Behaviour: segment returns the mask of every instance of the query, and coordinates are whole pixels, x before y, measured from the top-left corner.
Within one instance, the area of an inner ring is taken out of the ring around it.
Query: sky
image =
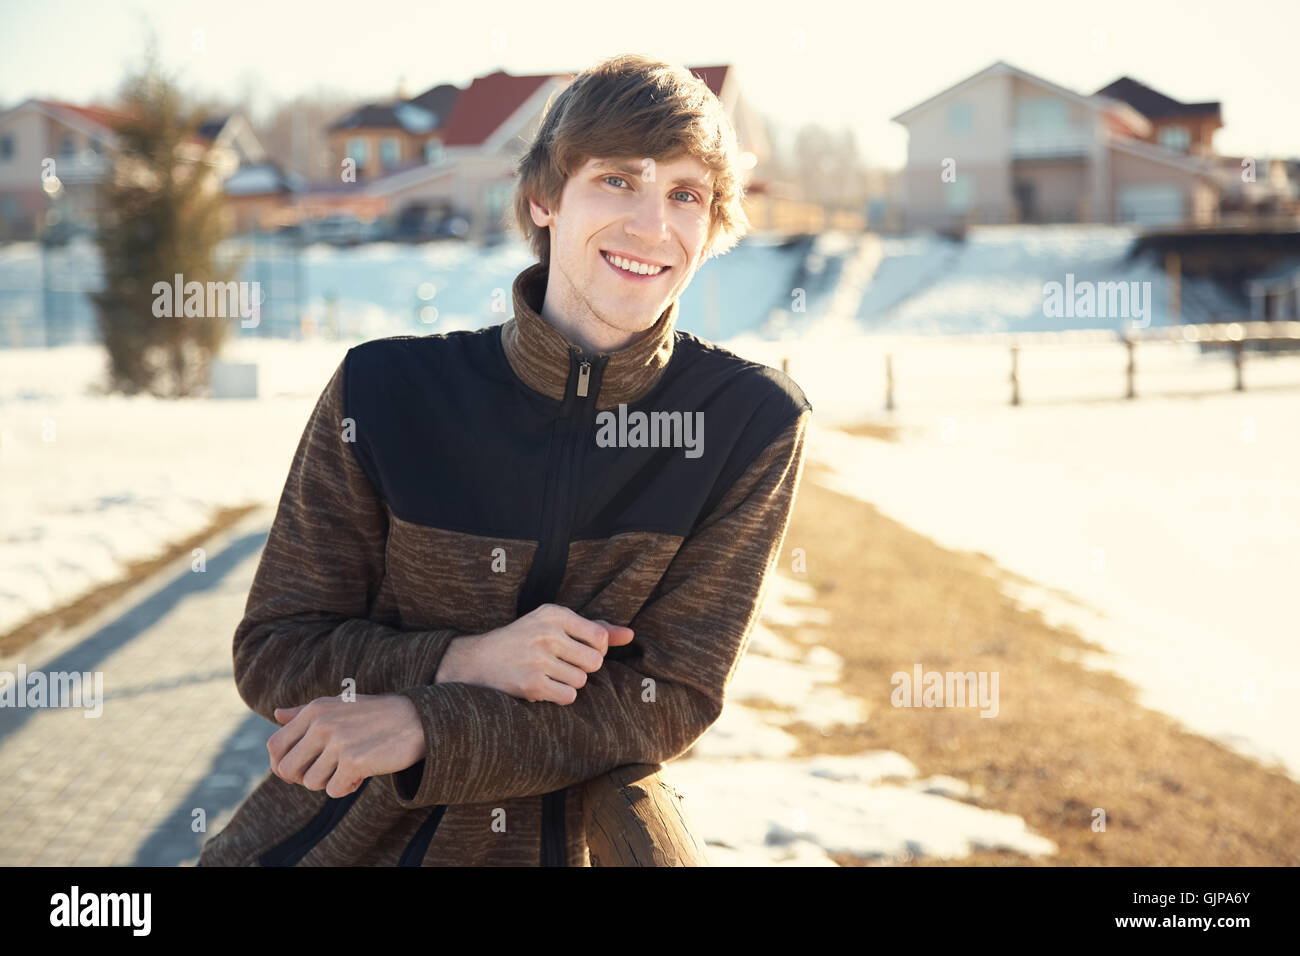
[[[1300,4],[1293,0],[1262,0],[1248,4],[1112,0],[1068,4],[1049,2],[843,2],[651,4],[497,0],[485,3],[393,2],[373,5],[227,0],[219,5],[178,0],[40,0],[0,0],[0,105],[11,106],[31,95],[82,102],[112,96],[126,72],[139,68],[150,29],[157,35],[163,61],[190,93],[229,96],[250,92],[256,108],[322,89],[364,99],[390,98],[404,79],[410,96],[441,82],[461,84],[499,69],[515,74],[573,72],[616,53],[635,52],[692,66],[731,64],[751,105],[789,131],[808,121],[854,131],[861,155],[872,165],[897,168],[906,162],[906,132],[889,118],[1000,59],[1079,92],[1089,93],[1126,74],[1182,101],[1221,101],[1224,124],[1214,141],[1221,154],[1300,157],[1300,61],[1294,41],[1300,34]]]

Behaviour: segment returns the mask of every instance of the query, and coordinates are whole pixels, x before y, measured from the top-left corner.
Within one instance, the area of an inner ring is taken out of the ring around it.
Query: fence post
[[[1128,359],[1127,363],[1126,374],[1127,388],[1125,397],[1129,399],[1135,398],[1135,376],[1136,372],[1135,357],[1135,340],[1126,336],[1123,340],[1127,350]]]
[[[620,767],[586,783],[583,802],[584,823],[591,866],[709,866],[702,842],[689,828],[683,812],[681,795],[660,777],[661,764],[635,764]]]
[[[1244,392],[1243,360],[1243,341],[1238,340],[1231,342],[1236,381],[1235,386],[1235,390]]]
[[[892,366],[892,353],[887,353],[885,357],[886,395],[885,409],[888,411],[894,410],[894,380]]]
[[[1011,406],[1017,406],[1020,404],[1020,400],[1018,374],[1018,346],[1011,346],[1011,368],[1010,379],[1012,387]]]

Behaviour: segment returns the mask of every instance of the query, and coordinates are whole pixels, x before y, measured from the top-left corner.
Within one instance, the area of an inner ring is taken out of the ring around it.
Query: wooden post
[[[789,361],[788,357],[783,356],[781,360],[781,369],[783,373],[788,375],[789,371]]]
[[[886,396],[885,408],[888,412],[894,410],[894,380],[892,366],[892,354],[885,354]]]
[[[620,767],[587,783],[585,787],[583,813],[591,866],[709,866],[702,842],[689,828],[683,812],[681,795],[660,777],[661,765],[636,764]]]
[[[1176,325],[1181,312],[1181,263],[1180,256],[1177,252],[1169,251],[1166,255],[1166,267],[1168,287],[1168,313]]]
[[[1235,390],[1240,391],[1244,391],[1243,361],[1243,342],[1239,340],[1231,342],[1236,381],[1235,386]]]
[[[1125,397],[1129,399],[1135,398],[1136,394],[1135,389],[1135,376],[1136,372],[1135,357],[1135,340],[1126,336],[1123,341],[1126,347],[1128,358],[1126,372],[1127,389]]]
[[[1011,406],[1019,406],[1020,400],[1018,374],[1018,346],[1011,346],[1011,368],[1010,379],[1012,387],[1011,402]]]

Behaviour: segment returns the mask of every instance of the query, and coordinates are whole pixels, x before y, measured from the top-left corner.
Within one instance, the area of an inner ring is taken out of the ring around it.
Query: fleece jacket
[[[539,262],[517,275],[510,320],[475,331],[376,339],[349,349],[322,392],[297,447],[233,644],[234,682],[248,707],[274,723],[273,710],[345,693],[405,695],[415,706],[425,734],[424,758],[404,771],[367,778],[357,790],[338,799],[268,774],[202,849],[199,864],[205,866],[472,865],[577,866],[589,864],[582,808],[583,783],[624,764],[662,764],[684,754],[719,716],[781,550],[801,472],[811,405],[790,377],[676,328],[677,299],[630,346],[608,353],[584,353],[540,316],[548,270]],[[524,700],[487,686],[434,679],[452,641],[505,626],[546,602],[635,630],[631,644],[611,648],[571,704]]]

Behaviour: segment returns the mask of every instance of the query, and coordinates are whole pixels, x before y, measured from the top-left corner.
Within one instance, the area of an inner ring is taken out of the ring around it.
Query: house
[[[1184,103],[1167,96],[1132,78],[1125,76],[1097,90],[1095,95],[1126,103],[1148,120],[1151,128],[1144,139],[1177,152],[1206,156],[1213,156],[1212,134],[1223,126],[1219,102]]]
[[[1158,113],[1154,120],[1123,99],[1101,94],[1084,95],[999,61],[892,118],[908,130],[908,160],[900,180],[907,228],[950,228],[968,223],[1063,222],[1209,223],[1217,217],[1219,188],[1209,139],[1219,123],[1217,104],[1176,104],[1189,108],[1180,121],[1173,101],[1131,80],[1117,81],[1117,90]],[[1188,133],[1182,149],[1169,147],[1180,124]]]
[[[32,98],[0,115],[0,239],[32,239],[57,225],[64,233],[92,230],[98,214],[97,184],[108,173],[120,146],[116,127],[129,117],[117,110]],[[264,166],[266,154],[246,119],[238,113],[205,120],[182,150],[181,161],[196,160],[209,148],[225,183],[242,169]],[[263,180],[245,176],[227,212],[235,222],[250,219],[245,206],[266,202],[253,186]]]
[[[453,84],[440,84],[411,99],[400,94],[390,102],[365,104],[353,110],[330,126],[328,132],[329,147],[340,160],[351,160],[357,182],[371,180],[400,169],[435,161],[439,158],[448,119],[461,91]]]
[[[96,205],[95,185],[108,168],[108,158],[117,150],[117,138],[112,126],[122,115],[102,107],[86,107],[53,100],[29,99],[0,114],[0,240],[33,239],[48,225],[60,220],[69,226],[88,227],[93,222]]]
[[[509,231],[515,180],[514,165],[538,128],[547,102],[571,82],[575,73],[513,75],[500,71],[476,79],[456,97],[446,121],[435,133],[442,146],[429,162],[394,171],[367,183],[365,194],[386,199],[390,212],[399,216],[414,209],[428,209],[436,215],[459,214],[469,220],[468,238],[497,237]],[[752,170],[771,154],[761,121],[742,96],[733,67],[722,65],[690,68],[720,100],[736,128],[746,168]],[[750,181],[759,196],[763,184]]]

